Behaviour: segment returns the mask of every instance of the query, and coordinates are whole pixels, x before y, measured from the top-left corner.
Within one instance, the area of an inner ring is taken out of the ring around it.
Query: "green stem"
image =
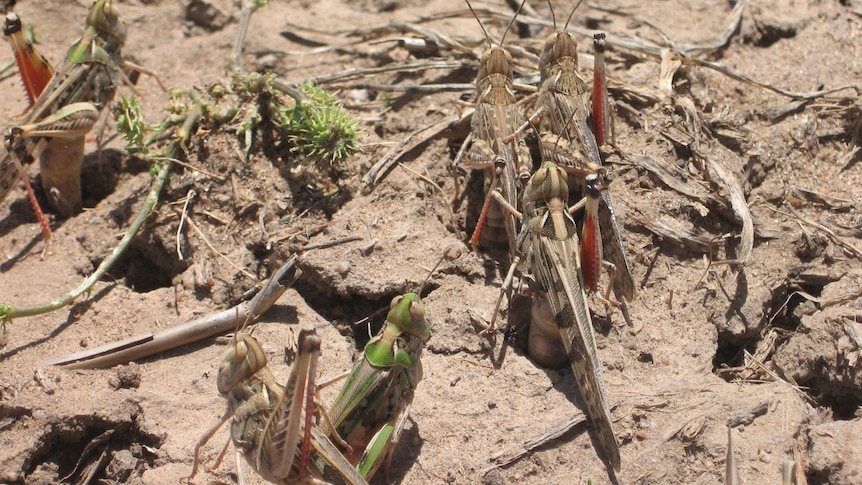
[[[166,158],[161,161],[161,166],[143,206],[123,238],[118,244],[110,256],[103,261],[95,271],[82,282],[79,286],[62,297],[50,302],[32,306],[17,306],[0,303],[0,323],[5,329],[5,323],[15,318],[32,316],[52,312],[70,304],[85,293],[89,293],[94,285],[99,281],[120,258],[153,210],[158,202],[159,196],[168,178],[172,165],[170,159],[178,157],[189,138],[192,130],[203,112],[199,97],[192,93],[192,99],[196,102],[188,114],[182,126],[178,129],[175,139],[168,147],[166,151]]]

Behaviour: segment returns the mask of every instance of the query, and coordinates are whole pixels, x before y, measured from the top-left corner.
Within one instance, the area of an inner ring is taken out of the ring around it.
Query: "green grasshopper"
[[[118,82],[121,48],[126,40],[126,28],[119,11],[112,0],[96,0],[90,8],[82,37],[71,46],[64,61],[38,97],[20,125],[10,128],[5,134],[8,157],[0,163],[0,201],[6,198],[17,176],[27,179],[21,164],[39,158],[42,184],[52,206],[67,217],[81,210],[80,173],[83,156],[84,137],[96,123],[114,96]],[[47,241],[51,234],[47,224],[42,220],[43,233]],[[34,204],[34,209],[40,214],[41,210]]]
[[[543,312],[550,315],[531,325],[531,341],[534,332],[543,334],[543,341],[552,341],[561,337],[572,369],[587,408],[587,414],[594,428],[603,452],[615,470],[620,470],[619,448],[607,403],[592,323],[586,297],[577,227],[568,207],[569,185],[567,172],[552,162],[547,161],[530,178],[523,195],[523,214],[505,205],[508,210],[521,219],[521,230],[518,236],[518,256],[503,286],[510,284],[514,268],[522,265],[525,279],[531,280],[540,306],[546,301],[549,307],[538,312],[534,306],[534,314]],[[501,202],[502,197],[495,195]]]
[[[411,292],[397,296],[393,299],[384,325],[378,334],[367,343],[362,356],[356,363],[352,372],[328,412],[335,435],[335,441],[345,441],[348,448],[346,456],[364,478],[369,479],[385,461],[387,474],[391,458],[409,414],[415,388],[422,378],[421,352],[431,335],[429,322],[426,317],[426,309],[420,298],[421,288],[415,293]],[[456,259],[460,254],[459,250],[448,248],[431,273],[446,259]]]
[[[193,468],[191,474],[181,480],[188,482],[197,474],[200,450],[224,423],[231,419],[230,436],[237,450],[260,476],[275,483],[324,483],[320,479],[333,480],[354,485],[367,484],[313,420],[316,367],[320,351],[320,340],[314,329],[300,331],[298,339],[298,354],[285,387],[278,383],[267,365],[266,355],[256,339],[242,329],[234,335],[233,341],[222,357],[218,372],[217,383],[219,391],[228,400],[228,408],[224,416],[203,435],[195,446]],[[220,462],[226,450],[226,445],[216,463]]]

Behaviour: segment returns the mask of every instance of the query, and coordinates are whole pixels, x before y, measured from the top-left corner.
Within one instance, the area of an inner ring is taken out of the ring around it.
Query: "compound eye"
[[[555,33],[550,35],[549,35],[545,42],[544,51],[547,52],[551,52],[556,43],[557,38],[557,34]]]
[[[390,309],[392,309],[396,307],[401,301],[403,297],[403,295],[396,295],[392,300],[390,304]]]
[[[234,352],[231,358],[231,362],[240,362],[244,361],[248,353],[248,346],[245,341],[237,341],[234,347]]]
[[[412,302],[409,309],[412,319],[417,320],[424,320],[425,316],[425,312],[424,305],[418,302]]]
[[[560,167],[556,167],[559,176],[562,181],[562,182],[567,184],[568,177],[568,173]]]
[[[532,177],[531,182],[533,186],[538,186],[542,185],[547,177],[548,173],[548,169],[543,167],[543,168],[536,172]]]

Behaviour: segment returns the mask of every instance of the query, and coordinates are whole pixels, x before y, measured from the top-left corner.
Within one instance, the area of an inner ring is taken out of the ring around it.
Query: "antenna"
[[[516,19],[523,7],[527,0],[522,0],[522,1],[508,25],[501,39],[500,44],[502,46],[506,36],[509,31],[514,23]]]
[[[579,0],[578,2],[572,10],[564,26],[564,30],[567,30],[568,28],[569,23],[573,16],[575,12],[584,0]]]
[[[465,0],[472,14],[479,24],[482,30],[489,45],[489,48],[493,48],[493,44],[488,33],[475,11],[469,1],[470,0]]]

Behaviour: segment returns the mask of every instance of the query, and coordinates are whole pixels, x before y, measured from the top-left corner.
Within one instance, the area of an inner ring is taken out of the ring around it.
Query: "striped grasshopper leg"
[[[579,176],[602,170],[602,160],[599,149],[608,137],[610,126],[610,110],[604,65],[604,35],[600,34],[595,37],[596,59],[596,72],[594,78],[592,112],[588,109],[590,98],[586,82],[580,74],[577,59],[577,46],[572,34],[563,29],[558,29],[547,38],[540,60],[540,83],[538,105],[540,120],[542,160],[553,161],[571,173]],[[613,283],[614,293],[621,302],[634,299],[636,289],[608,189],[604,186],[601,191],[602,202],[598,209],[604,255],[617,270]],[[570,183],[570,200],[581,199],[583,183]]]
[[[369,479],[385,461],[387,474],[392,454],[397,444],[409,413],[415,389],[422,377],[420,354],[431,334],[425,307],[417,293],[406,293],[393,299],[385,324],[377,336],[370,340],[328,413],[335,431],[351,447],[346,456],[364,478]]]
[[[319,479],[334,474],[342,481],[354,485],[367,483],[313,422],[316,367],[320,349],[320,340],[314,329],[300,331],[298,342],[298,355],[286,385],[282,386],[275,379],[267,365],[265,353],[255,338],[243,331],[238,332],[221,359],[217,379],[218,390],[228,401],[228,410],[219,422],[208,430],[196,444],[192,472],[184,481],[190,481],[198,471],[200,449],[221,426],[230,419],[230,439],[252,468],[263,478],[274,483],[320,483]]]
[[[581,266],[577,228],[566,206],[569,191],[567,173],[551,161],[546,163],[533,175],[525,189],[523,200],[522,228],[518,239],[519,251],[523,255],[525,273],[531,275],[540,291],[545,292],[565,347],[575,377],[587,408],[587,415],[592,423],[603,452],[615,470],[620,470],[619,445],[615,435],[606,397],[590,314],[586,302]]]
[[[487,189],[487,196],[470,243],[475,249],[480,246],[489,249],[507,245],[511,255],[515,253],[515,240],[518,229],[516,219],[500,207],[493,198],[494,191],[499,190],[510,205],[518,207],[518,178],[528,179],[531,168],[530,154],[523,136],[517,129],[523,117],[516,103],[511,54],[500,44],[494,46],[486,32],[489,48],[482,55],[476,81],[478,97],[471,124],[472,144],[468,157],[471,168],[484,170]]]
[[[6,144],[9,158],[0,163],[0,182],[8,181],[10,173],[23,163],[39,157],[43,186],[53,207],[67,217],[81,210],[80,175],[85,134],[91,129],[113,97],[117,86],[120,51],[126,37],[126,28],[119,12],[112,0],[98,0],[90,7],[83,36],[71,46],[64,61],[29,111],[23,123],[7,131]],[[11,185],[0,184],[0,199],[5,198]]]

